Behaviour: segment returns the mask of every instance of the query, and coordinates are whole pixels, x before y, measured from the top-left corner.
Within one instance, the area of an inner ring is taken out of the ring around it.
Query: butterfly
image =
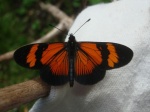
[[[30,44],[22,47],[16,50],[14,54],[14,58],[17,63],[22,66],[27,68],[34,69],[39,69],[40,71],[40,76],[42,80],[51,85],[55,86],[62,85],[68,82],[70,83],[71,88],[74,84],[74,80],[75,80],[79,83],[85,85],[91,85],[96,83],[104,78],[106,71],[107,70],[121,67],[129,63],[131,60],[133,56],[133,51],[129,48],[123,45],[117,43],[105,42],[77,42],[74,35],[70,34],[68,42],[43,43]]]

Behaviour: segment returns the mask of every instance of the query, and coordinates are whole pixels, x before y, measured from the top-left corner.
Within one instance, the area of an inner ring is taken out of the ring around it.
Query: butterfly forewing
[[[133,51],[129,48],[123,45],[115,43],[102,42],[98,42],[100,43],[97,43],[97,47],[100,48],[100,52],[102,53],[102,63],[99,67],[100,69],[104,69],[107,70],[121,67],[129,63],[131,60],[133,56]]]
[[[32,44],[24,46],[16,50],[14,54],[14,58],[17,63],[22,66],[28,68],[35,69],[39,69],[43,67],[43,65],[40,60],[41,60],[43,51],[47,48],[48,44],[42,43],[44,44],[40,43],[42,44]]]

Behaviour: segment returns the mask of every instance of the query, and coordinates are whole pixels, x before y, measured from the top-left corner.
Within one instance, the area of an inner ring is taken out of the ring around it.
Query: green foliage
[[[58,20],[57,22],[48,12],[42,10],[39,6],[39,4],[40,0],[4,0],[0,0],[0,55],[4,53],[18,48],[23,45],[27,44],[37,39],[47,33],[51,28],[48,24],[50,23],[54,25],[57,24]],[[38,71],[31,70],[23,68],[18,65],[13,61],[15,60],[12,60],[8,61],[0,62],[0,86],[1,88],[28,80],[39,75]],[[59,8],[69,15],[74,16],[76,16],[82,9],[82,0],[64,0],[64,1]],[[96,4],[102,2],[109,2],[112,0],[88,0],[87,4],[89,5]],[[32,105],[29,106],[25,105],[18,108],[8,111],[11,112],[20,112],[24,110],[24,108],[28,108]],[[55,5],[55,4],[59,3],[60,0],[42,0],[46,3],[50,2],[51,3]],[[53,41],[63,41],[63,39],[61,38],[57,38],[52,40]]]
[[[102,2],[103,3],[107,2],[111,2],[113,0],[89,0],[90,4],[96,4]]]

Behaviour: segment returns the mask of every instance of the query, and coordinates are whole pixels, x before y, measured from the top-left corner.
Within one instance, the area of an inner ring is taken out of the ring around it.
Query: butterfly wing
[[[50,44],[42,43],[40,44],[32,44],[24,46],[15,51],[14,56],[15,61],[20,65],[27,68],[36,69],[40,69],[40,75],[43,80],[48,83],[52,85],[61,85],[67,83],[68,79],[68,70],[69,66],[68,57],[68,53],[65,46],[65,43],[54,43]]]
[[[121,67],[129,63],[133,56],[133,53],[131,49],[123,45],[114,43],[98,42],[80,42],[82,43],[78,43],[76,53],[75,66],[75,70],[76,74],[75,79],[76,81],[82,84],[89,85],[94,84],[103,79],[105,75],[106,70],[116,68]]]
[[[131,60],[133,56],[133,51],[129,48],[128,47],[117,43],[112,43],[105,42],[101,43],[97,43],[97,45],[96,43],[98,50],[99,48],[102,55],[102,62],[100,66],[99,67],[103,69],[106,69],[107,70],[121,67],[129,63]]]

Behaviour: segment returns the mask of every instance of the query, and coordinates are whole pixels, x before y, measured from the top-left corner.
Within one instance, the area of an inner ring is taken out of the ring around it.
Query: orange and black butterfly
[[[73,86],[75,79],[78,83],[86,85],[91,85],[96,83],[104,78],[106,70],[117,68],[121,67],[129,63],[133,56],[133,53],[131,49],[123,45],[115,43],[103,42],[76,42],[75,37],[71,34],[68,42],[60,43],[61,42],[53,43],[39,43],[27,45],[22,47],[15,51],[14,56],[15,61],[20,65],[27,68],[35,69],[39,69],[40,71],[40,75],[43,81],[47,82],[47,83],[55,86],[60,85],[62,85],[68,82],[70,83],[70,86]]]

